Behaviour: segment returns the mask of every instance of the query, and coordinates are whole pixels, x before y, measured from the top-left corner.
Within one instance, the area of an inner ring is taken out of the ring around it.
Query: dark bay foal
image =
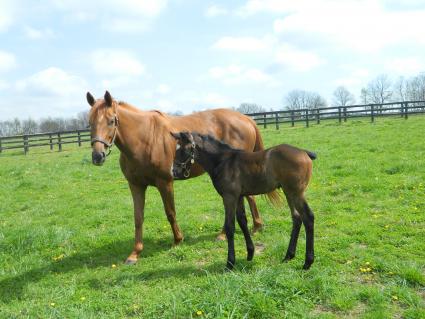
[[[304,194],[312,174],[312,161],[317,157],[314,153],[284,144],[273,147],[263,151],[249,152],[234,149],[228,145],[209,136],[196,133],[181,132],[172,134],[177,140],[177,147],[175,159],[173,165],[173,175],[181,179],[185,171],[190,170],[191,166],[195,161],[200,164],[209,175],[217,192],[222,196],[225,209],[225,229],[228,242],[228,249],[227,268],[232,269],[235,263],[234,239],[235,223],[235,216],[244,235],[247,248],[247,259],[252,260],[254,252],[254,246],[247,225],[243,200],[243,196],[249,195],[270,194],[272,200],[278,187],[283,189],[291,211],[293,225],[289,245],[283,261],[294,259],[301,224],[304,224],[306,232],[306,254],[303,269],[309,269],[314,260],[314,216],[305,199]]]

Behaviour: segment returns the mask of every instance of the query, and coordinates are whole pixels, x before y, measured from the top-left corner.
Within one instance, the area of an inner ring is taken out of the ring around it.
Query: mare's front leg
[[[237,208],[236,215],[237,220],[240,227],[244,235],[245,240],[247,249],[247,260],[250,261],[253,259],[254,251],[255,250],[254,245],[251,238],[247,224],[247,220],[245,210],[243,199],[243,197],[240,197]]]
[[[134,211],[135,235],[135,239],[134,248],[132,252],[126,260],[125,264],[135,264],[137,261],[141,251],[143,250],[143,227],[144,215],[145,195],[147,187],[146,185],[141,186],[133,184],[129,182],[129,185],[133,199]]]
[[[176,218],[175,204],[174,201],[173,182],[166,180],[159,180],[156,184],[161,196],[163,203],[165,212],[168,220],[172,229],[174,238],[174,245],[178,245],[183,239],[183,235],[177,223]]]
[[[228,245],[228,253],[227,262],[226,266],[228,270],[232,270],[234,266],[235,262],[234,238],[235,226],[235,213],[238,201],[237,197],[230,195],[223,195],[223,201],[225,209],[225,229]]]

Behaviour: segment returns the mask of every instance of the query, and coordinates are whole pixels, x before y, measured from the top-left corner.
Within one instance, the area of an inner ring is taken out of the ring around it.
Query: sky
[[[313,1],[259,0],[222,1],[180,0],[46,0],[36,1],[14,0],[0,0],[0,120],[54,117],[71,117],[89,108],[85,98],[86,92],[90,91],[96,97],[102,97],[106,89],[118,100],[123,100],[142,109],[158,109],[165,112],[179,112],[186,113],[216,107],[236,107],[245,102],[258,104],[267,109],[281,109],[284,105],[284,96],[292,90],[299,89],[317,92],[331,102],[333,90],[342,84],[358,98],[362,86],[381,74],[387,74],[394,80],[401,76],[410,77],[425,71],[425,0],[317,0]]]

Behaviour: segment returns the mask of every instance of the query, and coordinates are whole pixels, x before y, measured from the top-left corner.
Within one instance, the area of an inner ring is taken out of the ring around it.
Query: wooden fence
[[[255,120],[257,124],[264,127],[273,126],[278,130],[280,124],[289,123],[292,127],[298,122],[305,123],[306,128],[312,123],[320,124],[322,120],[338,119],[338,123],[345,122],[350,118],[370,118],[371,122],[374,122],[376,118],[387,116],[398,116],[407,119],[409,115],[425,113],[425,101],[408,101],[404,102],[395,102],[379,104],[355,105],[312,109],[292,110],[276,111],[246,114]]]
[[[289,123],[292,127],[297,123],[305,123],[306,128],[312,123],[320,124],[322,120],[337,119],[339,123],[345,122],[350,118],[369,118],[373,123],[378,117],[391,116],[397,116],[407,119],[410,115],[419,114],[425,114],[425,101],[408,101],[404,102],[395,102],[379,104],[358,105],[346,106],[312,109],[276,111],[247,114],[255,120],[257,124],[266,128],[273,125],[278,130],[280,124]],[[76,130],[74,131],[68,131],[56,132],[0,137],[0,153],[5,150],[22,149],[25,154],[33,147],[49,146],[52,151],[56,145],[60,152],[64,144],[78,144],[79,147],[85,142],[90,142],[90,130]]]
[[[5,150],[22,149],[25,154],[27,154],[30,148],[46,146],[50,147],[50,150],[53,150],[56,145],[60,152],[64,144],[78,144],[79,147],[85,142],[90,142],[90,130],[76,130],[74,131],[66,131],[56,132],[42,133],[27,135],[18,135],[14,136],[0,137],[0,153]]]

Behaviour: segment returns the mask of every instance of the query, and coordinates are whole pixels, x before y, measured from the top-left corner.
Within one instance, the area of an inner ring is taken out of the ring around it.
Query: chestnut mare
[[[196,131],[213,135],[218,138],[225,141],[234,147],[248,151],[258,151],[264,148],[259,131],[254,121],[245,115],[226,109],[217,109],[200,112],[185,116],[169,116],[158,111],[142,111],[126,103],[115,101],[107,90],[103,99],[96,100],[88,91],[87,100],[92,107],[89,116],[92,141],[92,162],[96,165],[102,165],[106,159],[107,153],[115,143],[120,151],[120,165],[123,173],[128,182],[134,205],[135,241],[134,248],[126,261],[128,265],[136,262],[143,247],[143,230],[145,195],[148,186],[154,186],[159,190],[163,203],[165,212],[173,232],[175,246],[183,240],[182,232],[177,224],[174,200],[172,167],[177,143],[170,133],[178,131]],[[262,222],[253,197],[247,196],[254,223],[253,232],[262,228]],[[186,178],[195,177],[205,173],[201,166],[195,165]],[[224,230],[218,237],[224,239]]]

